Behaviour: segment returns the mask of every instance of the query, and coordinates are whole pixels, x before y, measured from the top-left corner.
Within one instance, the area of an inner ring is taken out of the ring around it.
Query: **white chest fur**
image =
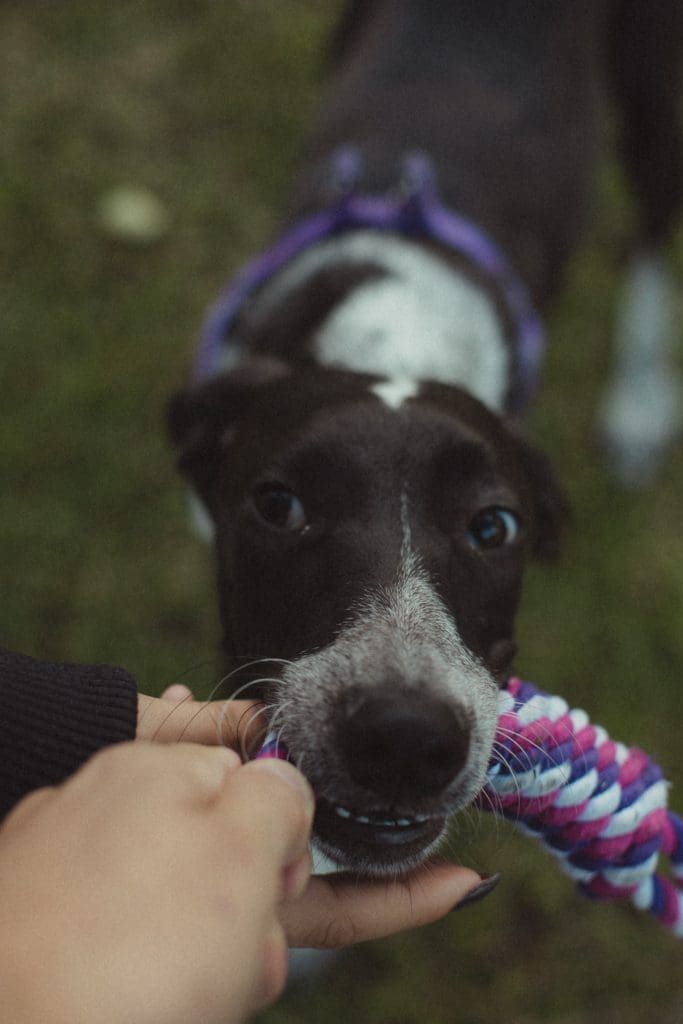
[[[509,353],[495,306],[485,291],[417,244],[388,234],[361,230],[322,242],[296,259],[265,288],[258,303],[258,319],[268,315],[290,290],[296,289],[321,269],[335,265],[376,264],[385,273],[358,286],[332,310],[313,337],[314,352],[320,363],[404,381],[432,380],[463,387],[495,411],[502,408],[508,384]]]

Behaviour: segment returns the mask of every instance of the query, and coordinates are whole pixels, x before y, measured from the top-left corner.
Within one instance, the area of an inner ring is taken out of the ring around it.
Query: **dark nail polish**
[[[458,910],[467,905],[480,901],[496,888],[501,878],[501,874],[497,873],[484,879],[451,909]]]

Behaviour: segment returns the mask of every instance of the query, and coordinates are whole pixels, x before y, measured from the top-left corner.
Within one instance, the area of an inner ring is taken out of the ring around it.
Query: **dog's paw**
[[[656,477],[671,445],[681,431],[683,417],[681,380],[673,358],[678,339],[678,297],[676,284],[661,254],[638,253],[632,260],[626,274],[618,304],[615,337],[615,364],[611,381],[607,387],[599,414],[599,433],[615,475],[625,486],[646,486]]]

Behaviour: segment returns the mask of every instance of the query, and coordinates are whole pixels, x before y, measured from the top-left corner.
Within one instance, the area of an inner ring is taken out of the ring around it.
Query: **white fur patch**
[[[264,323],[288,293],[302,286],[316,272],[335,265],[377,264],[388,276],[373,279],[355,288],[329,315],[314,337],[314,351],[321,363],[394,379],[431,380],[463,387],[495,411],[503,407],[509,375],[509,354],[495,305],[484,290],[418,244],[395,236],[361,229],[329,240],[304,252],[264,287],[253,314],[258,323]]]
[[[419,392],[419,387],[416,381],[406,377],[396,377],[370,386],[369,390],[379,398],[389,407],[395,410],[401,407],[405,400],[415,397]]]
[[[413,555],[412,546],[412,534],[409,516],[409,502],[408,497],[407,484],[404,483],[401,495],[400,515],[402,539],[401,556],[404,563]]]
[[[189,491],[187,498],[190,523],[195,533],[200,539],[206,543],[212,543],[215,537],[215,524],[204,504],[194,491]]]

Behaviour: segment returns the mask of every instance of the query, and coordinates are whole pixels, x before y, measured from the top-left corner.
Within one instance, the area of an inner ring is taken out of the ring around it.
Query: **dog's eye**
[[[510,544],[515,541],[519,534],[520,524],[517,515],[508,509],[497,507],[490,507],[480,511],[469,524],[468,533],[469,542],[474,548],[481,550],[497,548]]]
[[[253,497],[254,506],[260,519],[271,527],[288,532],[297,532],[303,530],[307,523],[306,516],[302,503],[292,492],[282,485],[272,484],[264,484],[256,490]]]

